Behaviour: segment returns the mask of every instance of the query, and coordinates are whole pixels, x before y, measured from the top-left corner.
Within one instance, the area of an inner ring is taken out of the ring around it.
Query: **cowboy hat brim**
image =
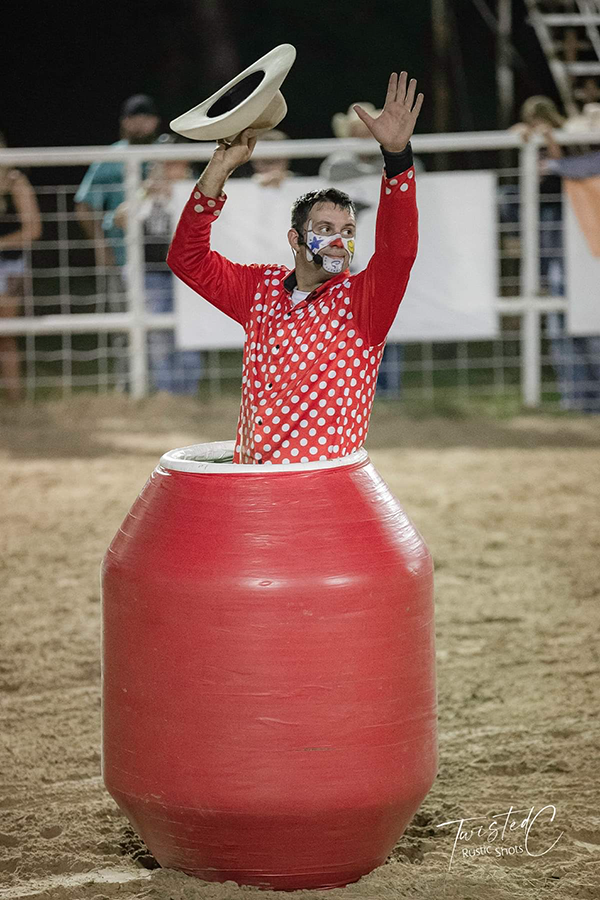
[[[170,122],[171,129],[181,135],[196,140],[215,140],[228,138],[238,134],[246,128],[256,125],[258,130],[275,127],[283,117],[287,109],[279,89],[296,58],[296,49],[290,44],[283,44],[276,47],[251,65],[205,101]]]

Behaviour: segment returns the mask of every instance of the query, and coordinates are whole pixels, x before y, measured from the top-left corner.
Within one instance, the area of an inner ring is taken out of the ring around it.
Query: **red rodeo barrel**
[[[335,888],[356,880],[384,862],[431,787],[437,771],[436,703],[432,563],[425,543],[362,450],[337,460],[285,465],[232,465],[233,441],[173,450],[162,457],[112,542],[103,563],[103,773],[106,786],[160,864],[206,880],[285,890]]]

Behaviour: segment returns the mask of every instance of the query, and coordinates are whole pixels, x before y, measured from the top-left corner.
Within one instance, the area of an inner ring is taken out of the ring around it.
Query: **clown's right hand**
[[[257,141],[256,133],[252,128],[247,128],[239,134],[230,142],[219,139],[217,149],[213,152],[212,161],[217,164],[229,175],[236,169],[250,160]]]
[[[257,137],[252,129],[244,129],[231,143],[221,140],[197,183],[198,188],[208,197],[215,198],[221,196],[225,182],[234,170],[249,160],[255,147]]]

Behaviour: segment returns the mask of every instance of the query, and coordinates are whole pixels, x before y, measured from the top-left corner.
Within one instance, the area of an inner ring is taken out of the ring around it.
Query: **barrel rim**
[[[235,464],[228,460],[233,460],[235,441],[223,441],[189,445],[185,447],[172,449],[161,456],[159,464],[163,469],[198,474],[212,473],[259,474],[290,472],[304,472],[336,468],[359,464],[368,460],[368,452],[362,448],[343,457],[306,463],[272,464],[270,462],[264,465],[250,464]]]

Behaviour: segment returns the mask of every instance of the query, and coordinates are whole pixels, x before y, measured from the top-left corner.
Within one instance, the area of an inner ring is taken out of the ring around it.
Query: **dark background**
[[[382,105],[389,71],[406,68],[427,96],[417,131],[434,132],[432,85],[434,71],[430,0],[372,0],[305,2],[290,0],[84,0],[61,0],[43,5],[5,0],[2,12],[2,58],[0,125],[12,147],[104,144],[117,140],[119,111],[124,98],[142,91],[154,95],[167,129],[169,120],[209,96],[238,72],[282,41],[295,44],[299,55],[283,87],[289,110],[283,126],[291,138],[331,137],[330,118],[353,102],[368,100]],[[470,0],[449,0],[453,63],[448,68],[451,91],[449,131],[496,129],[495,38]],[[533,30],[526,23],[522,0],[515,0],[516,92],[515,120],[521,103],[530,94],[545,93],[558,98]],[[486,0],[495,13],[496,0]]]

